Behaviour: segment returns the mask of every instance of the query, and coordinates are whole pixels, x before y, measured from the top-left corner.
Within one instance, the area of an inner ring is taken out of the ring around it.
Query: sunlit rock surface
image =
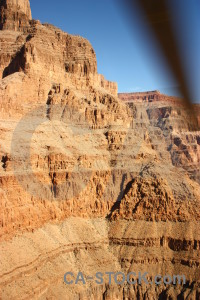
[[[181,99],[166,96],[157,91],[144,93],[121,94],[117,95],[117,84],[106,80],[97,71],[96,55],[90,43],[82,37],[70,35],[51,25],[32,20],[29,1],[8,1],[0,1],[0,61],[1,65],[0,72],[0,210],[1,241],[0,246],[0,275],[1,299],[199,299],[199,258],[200,236],[199,228],[200,210],[199,166],[200,156],[200,132],[193,130],[190,117],[181,105]],[[101,286],[93,282],[69,286],[64,283],[64,274],[70,271],[76,274],[80,271],[87,277],[99,272],[149,272],[148,276],[185,274],[187,283],[183,286],[175,285],[124,285],[108,284],[108,277]]]

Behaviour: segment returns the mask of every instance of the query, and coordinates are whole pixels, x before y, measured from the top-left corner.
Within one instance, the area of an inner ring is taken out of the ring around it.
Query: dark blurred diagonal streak
[[[186,79],[186,76],[181,59],[180,50],[176,41],[175,32],[172,22],[172,17],[170,11],[169,1],[165,0],[120,0],[120,3],[128,14],[130,18],[134,11],[139,7],[142,13],[147,25],[152,31],[155,37],[162,54],[179,85],[180,92],[183,97],[184,103],[189,113],[193,115],[194,125],[194,131],[197,125],[196,120],[196,115],[192,104],[191,97],[191,93],[189,85]]]

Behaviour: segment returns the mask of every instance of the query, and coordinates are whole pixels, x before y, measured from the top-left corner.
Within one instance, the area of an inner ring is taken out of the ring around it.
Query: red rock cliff
[[[29,22],[32,18],[29,0],[0,0],[0,29],[9,30],[19,31],[23,31],[26,30],[29,25]]]

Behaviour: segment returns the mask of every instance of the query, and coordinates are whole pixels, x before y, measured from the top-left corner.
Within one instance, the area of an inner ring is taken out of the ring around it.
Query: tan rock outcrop
[[[28,25],[29,27],[29,22],[32,18],[29,0],[0,0],[0,30],[7,30],[22,31],[27,30]]]
[[[137,178],[131,181],[127,186],[122,199],[118,204],[118,206],[113,212],[111,218],[115,220],[120,218],[124,219],[133,220],[162,221],[178,221],[182,222],[191,220],[192,215],[196,218],[200,218],[199,209],[199,204],[198,202],[191,206],[191,202],[186,199],[183,201],[175,201],[172,192],[166,182],[161,179],[146,179],[142,178]]]

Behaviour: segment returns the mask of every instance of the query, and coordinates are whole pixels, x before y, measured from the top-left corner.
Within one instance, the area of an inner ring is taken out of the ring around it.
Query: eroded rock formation
[[[199,184],[200,136],[199,131],[193,132],[190,117],[181,105],[181,100],[154,92],[117,95],[117,85],[104,79],[97,71],[96,55],[90,43],[82,37],[70,35],[51,25],[32,20],[28,1],[8,1],[1,1],[0,61],[1,65],[0,98],[0,187],[1,233],[0,238],[1,268],[0,275],[1,299],[178,299],[199,299],[199,252],[200,238],[198,228],[199,224],[200,192]],[[84,286],[80,284],[69,286],[64,283],[64,275],[67,271],[76,273],[83,271],[84,276],[91,276],[98,272],[142,272],[149,271],[149,278],[158,274],[169,275],[186,274],[186,285],[181,285],[124,285],[109,284],[107,279],[100,286],[91,281]]]
[[[0,3],[0,29],[6,30],[21,31],[25,31],[27,30],[29,26],[29,22],[30,22],[32,18],[29,0],[1,0]]]

